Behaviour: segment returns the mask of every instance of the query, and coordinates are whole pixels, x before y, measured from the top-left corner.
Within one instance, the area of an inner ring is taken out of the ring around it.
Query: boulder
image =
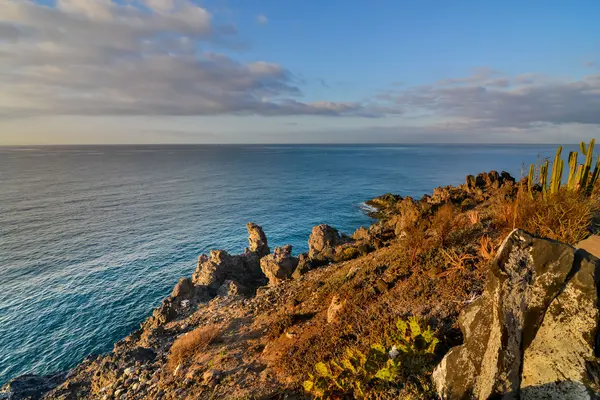
[[[239,255],[233,256],[222,250],[212,250],[209,256],[203,255],[199,257],[197,268],[193,274],[192,279],[195,286],[205,286],[215,293],[227,280],[239,282],[244,282],[244,286],[253,291],[259,286],[265,285],[267,281],[260,268],[259,259],[253,254]]]
[[[590,364],[593,358],[598,317],[598,285],[600,266],[598,259],[583,250],[577,251],[569,245],[550,240],[537,238],[521,230],[515,230],[506,238],[490,268],[483,294],[460,313],[459,324],[464,335],[464,344],[451,349],[434,371],[433,380],[441,399],[466,399],[511,398],[518,399],[561,398],[593,398],[587,383],[596,381],[595,366]]]
[[[310,258],[309,258],[307,253],[303,253],[298,256],[298,264],[292,275],[293,280],[294,279],[298,279],[312,269],[312,264]]]
[[[340,236],[337,229],[325,224],[322,224],[317,226],[313,227],[308,243],[309,247],[309,257],[313,259],[328,259],[333,258],[335,247],[340,243]]]
[[[287,279],[291,278],[298,265],[299,261],[298,258],[292,256],[292,245],[286,245],[281,247],[276,248],[273,254],[270,254],[264,257],[260,261],[260,267],[264,274],[268,279],[270,285],[276,285]]]
[[[327,311],[327,321],[330,325],[339,322],[341,313],[342,313],[346,305],[347,301],[343,299],[338,295],[334,295],[331,301]]]
[[[181,278],[176,285],[173,290],[171,296],[172,298],[183,299],[188,299],[194,296],[194,285],[191,278]]]
[[[262,228],[258,225],[252,222],[248,222],[246,226],[248,233],[248,239],[249,243],[248,252],[255,254],[260,258],[270,253],[267,239]]]
[[[326,224],[324,224],[313,227],[308,243],[309,249],[309,257],[313,260],[323,262],[332,261],[336,258],[337,246],[352,242],[351,238],[344,235],[340,235],[336,229]]]
[[[199,257],[197,267],[192,276],[194,285],[202,285],[207,286],[212,289],[216,290],[233,274],[237,274],[243,270],[243,261],[241,257],[237,256],[232,256],[223,250],[212,250],[208,256],[203,254]]]

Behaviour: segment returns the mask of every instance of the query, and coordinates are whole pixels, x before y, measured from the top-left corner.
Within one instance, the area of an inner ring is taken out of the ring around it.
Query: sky
[[[600,135],[600,0],[561,0],[495,1],[303,0],[0,0],[0,145],[77,144],[198,143],[576,143]]]

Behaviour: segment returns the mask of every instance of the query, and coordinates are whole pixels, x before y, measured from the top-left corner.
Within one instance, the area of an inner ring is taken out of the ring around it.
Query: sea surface
[[[157,307],[180,277],[192,275],[198,255],[217,248],[240,254],[247,244],[245,225],[249,220],[263,226],[271,247],[291,243],[295,253],[306,251],[311,227],[324,222],[348,233],[373,222],[364,212],[364,200],[389,192],[420,197],[437,186],[463,183],[465,175],[494,169],[520,176],[522,165],[555,155],[555,146],[373,145],[255,145],[251,146],[106,146],[72,147],[0,147],[0,384],[22,373],[48,373],[72,367],[89,354],[110,351],[114,342],[128,335]]]

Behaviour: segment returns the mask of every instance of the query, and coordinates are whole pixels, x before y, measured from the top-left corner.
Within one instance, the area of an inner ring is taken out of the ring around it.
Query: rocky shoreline
[[[0,390],[0,399],[107,399],[251,398],[262,399],[307,397],[300,385],[305,367],[294,363],[313,363],[320,336],[333,338],[339,343],[358,343],[372,333],[356,331],[363,311],[352,312],[352,306],[367,308],[384,299],[391,315],[393,308],[386,295],[398,301],[408,298],[400,312],[415,315],[435,323],[443,344],[433,360],[437,366],[418,373],[432,377],[438,397],[451,399],[486,398],[497,395],[527,398],[573,394],[578,398],[591,398],[600,380],[600,365],[595,361],[600,271],[597,258],[568,245],[536,237],[518,229],[509,234],[500,247],[489,245],[489,264],[481,245],[476,249],[474,237],[500,242],[506,229],[493,224],[496,203],[517,197],[519,183],[507,173],[490,172],[467,177],[464,185],[441,187],[417,200],[388,193],[367,202],[378,221],[347,236],[327,225],[314,226],[309,238],[309,252],[293,256],[291,244],[270,250],[267,237],[259,225],[248,223],[248,246],[242,254],[232,255],[220,249],[199,257],[193,276],[180,279],[171,293],[135,333],[116,343],[112,353],[89,357],[70,371],[49,376],[25,375],[14,379]],[[208,328],[216,332],[182,360],[174,356],[174,342],[208,333]],[[434,257],[444,268],[434,273],[416,268],[428,262],[427,257]],[[401,390],[419,390],[425,398],[435,392],[424,382]],[[456,293],[446,293],[434,285],[447,285],[454,281]],[[424,243],[436,243],[431,249],[420,251]],[[415,296],[439,293],[436,299]],[[561,330],[570,346],[555,334]],[[586,303],[585,312],[574,306]]]

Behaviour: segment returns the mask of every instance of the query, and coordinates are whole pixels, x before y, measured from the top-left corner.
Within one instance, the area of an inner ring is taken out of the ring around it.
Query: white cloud
[[[435,84],[408,88],[400,90],[389,90],[382,93],[378,98],[388,103],[390,108],[402,109],[409,115],[426,115],[454,129],[511,128],[537,128],[550,125],[579,124],[600,125],[600,74],[590,75],[579,79],[569,80],[554,79],[535,74],[519,75],[513,78],[485,69],[465,78],[446,79]]]
[[[268,24],[268,18],[264,15],[261,14],[256,17],[257,23],[261,25],[265,25]]]
[[[236,114],[280,115],[297,114],[337,115],[363,112],[361,104],[307,103],[297,100],[301,93],[292,74],[281,65],[265,62],[240,63],[226,55],[204,50],[209,46],[214,49],[237,42],[234,26],[216,24],[210,12],[190,0],[127,0],[119,3],[112,0],[57,0],[56,7],[49,7],[27,0],[2,0],[0,4],[0,116],[53,115],[203,115]]]

